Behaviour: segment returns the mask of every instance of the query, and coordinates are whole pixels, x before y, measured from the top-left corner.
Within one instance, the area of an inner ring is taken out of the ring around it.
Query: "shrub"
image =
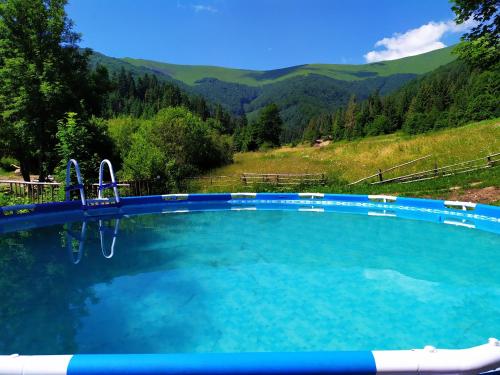
[[[16,168],[12,165],[17,165],[19,164],[17,160],[11,157],[4,157],[0,158],[0,168],[6,171],[11,172],[15,170]]]
[[[135,179],[149,179],[159,177],[166,182],[169,188],[176,187],[183,178],[200,172],[232,162],[233,148],[230,136],[222,135],[211,126],[185,108],[180,107],[174,108],[170,107],[160,111],[151,121],[142,123],[137,132],[133,135],[129,151],[124,159],[123,172],[124,177]]]

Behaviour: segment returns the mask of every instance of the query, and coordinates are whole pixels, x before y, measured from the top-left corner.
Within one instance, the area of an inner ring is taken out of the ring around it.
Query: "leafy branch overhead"
[[[452,8],[456,15],[455,22],[458,24],[469,22],[473,25],[468,33],[464,34],[462,38],[465,42],[457,48],[459,56],[473,66],[484,69],[499,63],[500,59],[500,0],[453,0],[454,4]]]

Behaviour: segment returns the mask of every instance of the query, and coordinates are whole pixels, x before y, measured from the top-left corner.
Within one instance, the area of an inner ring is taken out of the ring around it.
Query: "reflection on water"
[[[500,259],[500,236],[455,225],[442,225],[393,218],[390,211],[372,211],[370,217],[314,211],[243,211],[176,213],[98,218],[0,235],[0,354],[20,353],[24,354],[270,351],[412,348],[430,344],[442,347],[461,347],[480,344],[489,336],[500,336],[500,281],[495,276]]]
[[[114,229],[107,226],[105,221],[101,219],[99,221],[99,231],[100,237],[101,251],[104,257],[108,259],[112,258],[114,254],[114,250],[119,231],[120,222],[119,218],[115,219]],[[105,244],[105,239],[106,235],[110,235],[112,239],[111,244],[108,249]]]
[[[64,225],[64,229],[66,240],[66,244],[70,261],[74,264],[80,263],[84,251],[87,232],[87,220],[80,223],[69,223]],[[110,220],[98,219],[98,227],[101,252],[104,257],[108,259],[112,258],[114,254],[116,242],[119,232],[120,222],[120,218],[115,218],[113,227],[110,227]],[[107,237],[112,238],[109,244],[107,238]]]

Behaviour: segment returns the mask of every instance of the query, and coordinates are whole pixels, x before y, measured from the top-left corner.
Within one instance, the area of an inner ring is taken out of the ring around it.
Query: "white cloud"
[[[442,48],[447,46],[440,39],[447,33],[460,33],[472,26],[472,22],[468,21],[460,25],[455,24],[452,20],[445,22],[430,22],[417,28],[408,30],[404,33],[395,33],[392,37],[384,38],[376,42],[375,47],[384,47],[383,49],[370,51],[364,55],[365,60],[369,63],[373,62],[398,59],[404,57],[416,55]]]
[[[218,12],[218,9],[212,6],[208,5],[198,4],[193,4],[195,5],[191,5],[192,9],[196,12],[207,12],[214,13]]]

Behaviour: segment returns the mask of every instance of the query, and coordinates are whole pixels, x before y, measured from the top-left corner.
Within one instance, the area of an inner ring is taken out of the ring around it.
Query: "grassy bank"
[[[288,147],[262,152],[241,153],[236,155],[233,164],[211,171],[213,176],[235,176],[245,173],[324,173],[328,176],[329,186],[318,186],[313,189],[318,191],[355,193],[390,193],[411,196],[425,196],[439,198],[460,197],[466,190],[500,186],[500,167],[431,180],[404,184],[396,184],[376,185],[362,184],[349,187],[347,183],[375,173],[380,169],[385,169],[425,155],[432,154],[429,158],[385,174],[384,179],[432,168],[436,165],[442,166],[486,156],[491,153],[500,152],[500,118],[416,136],[409,136],[401,133],[367,138],[349,142],[337,142],[321,148],[306,146]],[[212,186],[208,180],[191,185],[190,190],[210,192],[242,190],[252,190],[247,186],[237,183],[227,186]],[[276,191],[278,187],[259,185],[259,190]],[[310,187],[279,188],[279,190],[311,190],[312,186]],[[500,201],[500,197],[490,197],[488,203]]]

